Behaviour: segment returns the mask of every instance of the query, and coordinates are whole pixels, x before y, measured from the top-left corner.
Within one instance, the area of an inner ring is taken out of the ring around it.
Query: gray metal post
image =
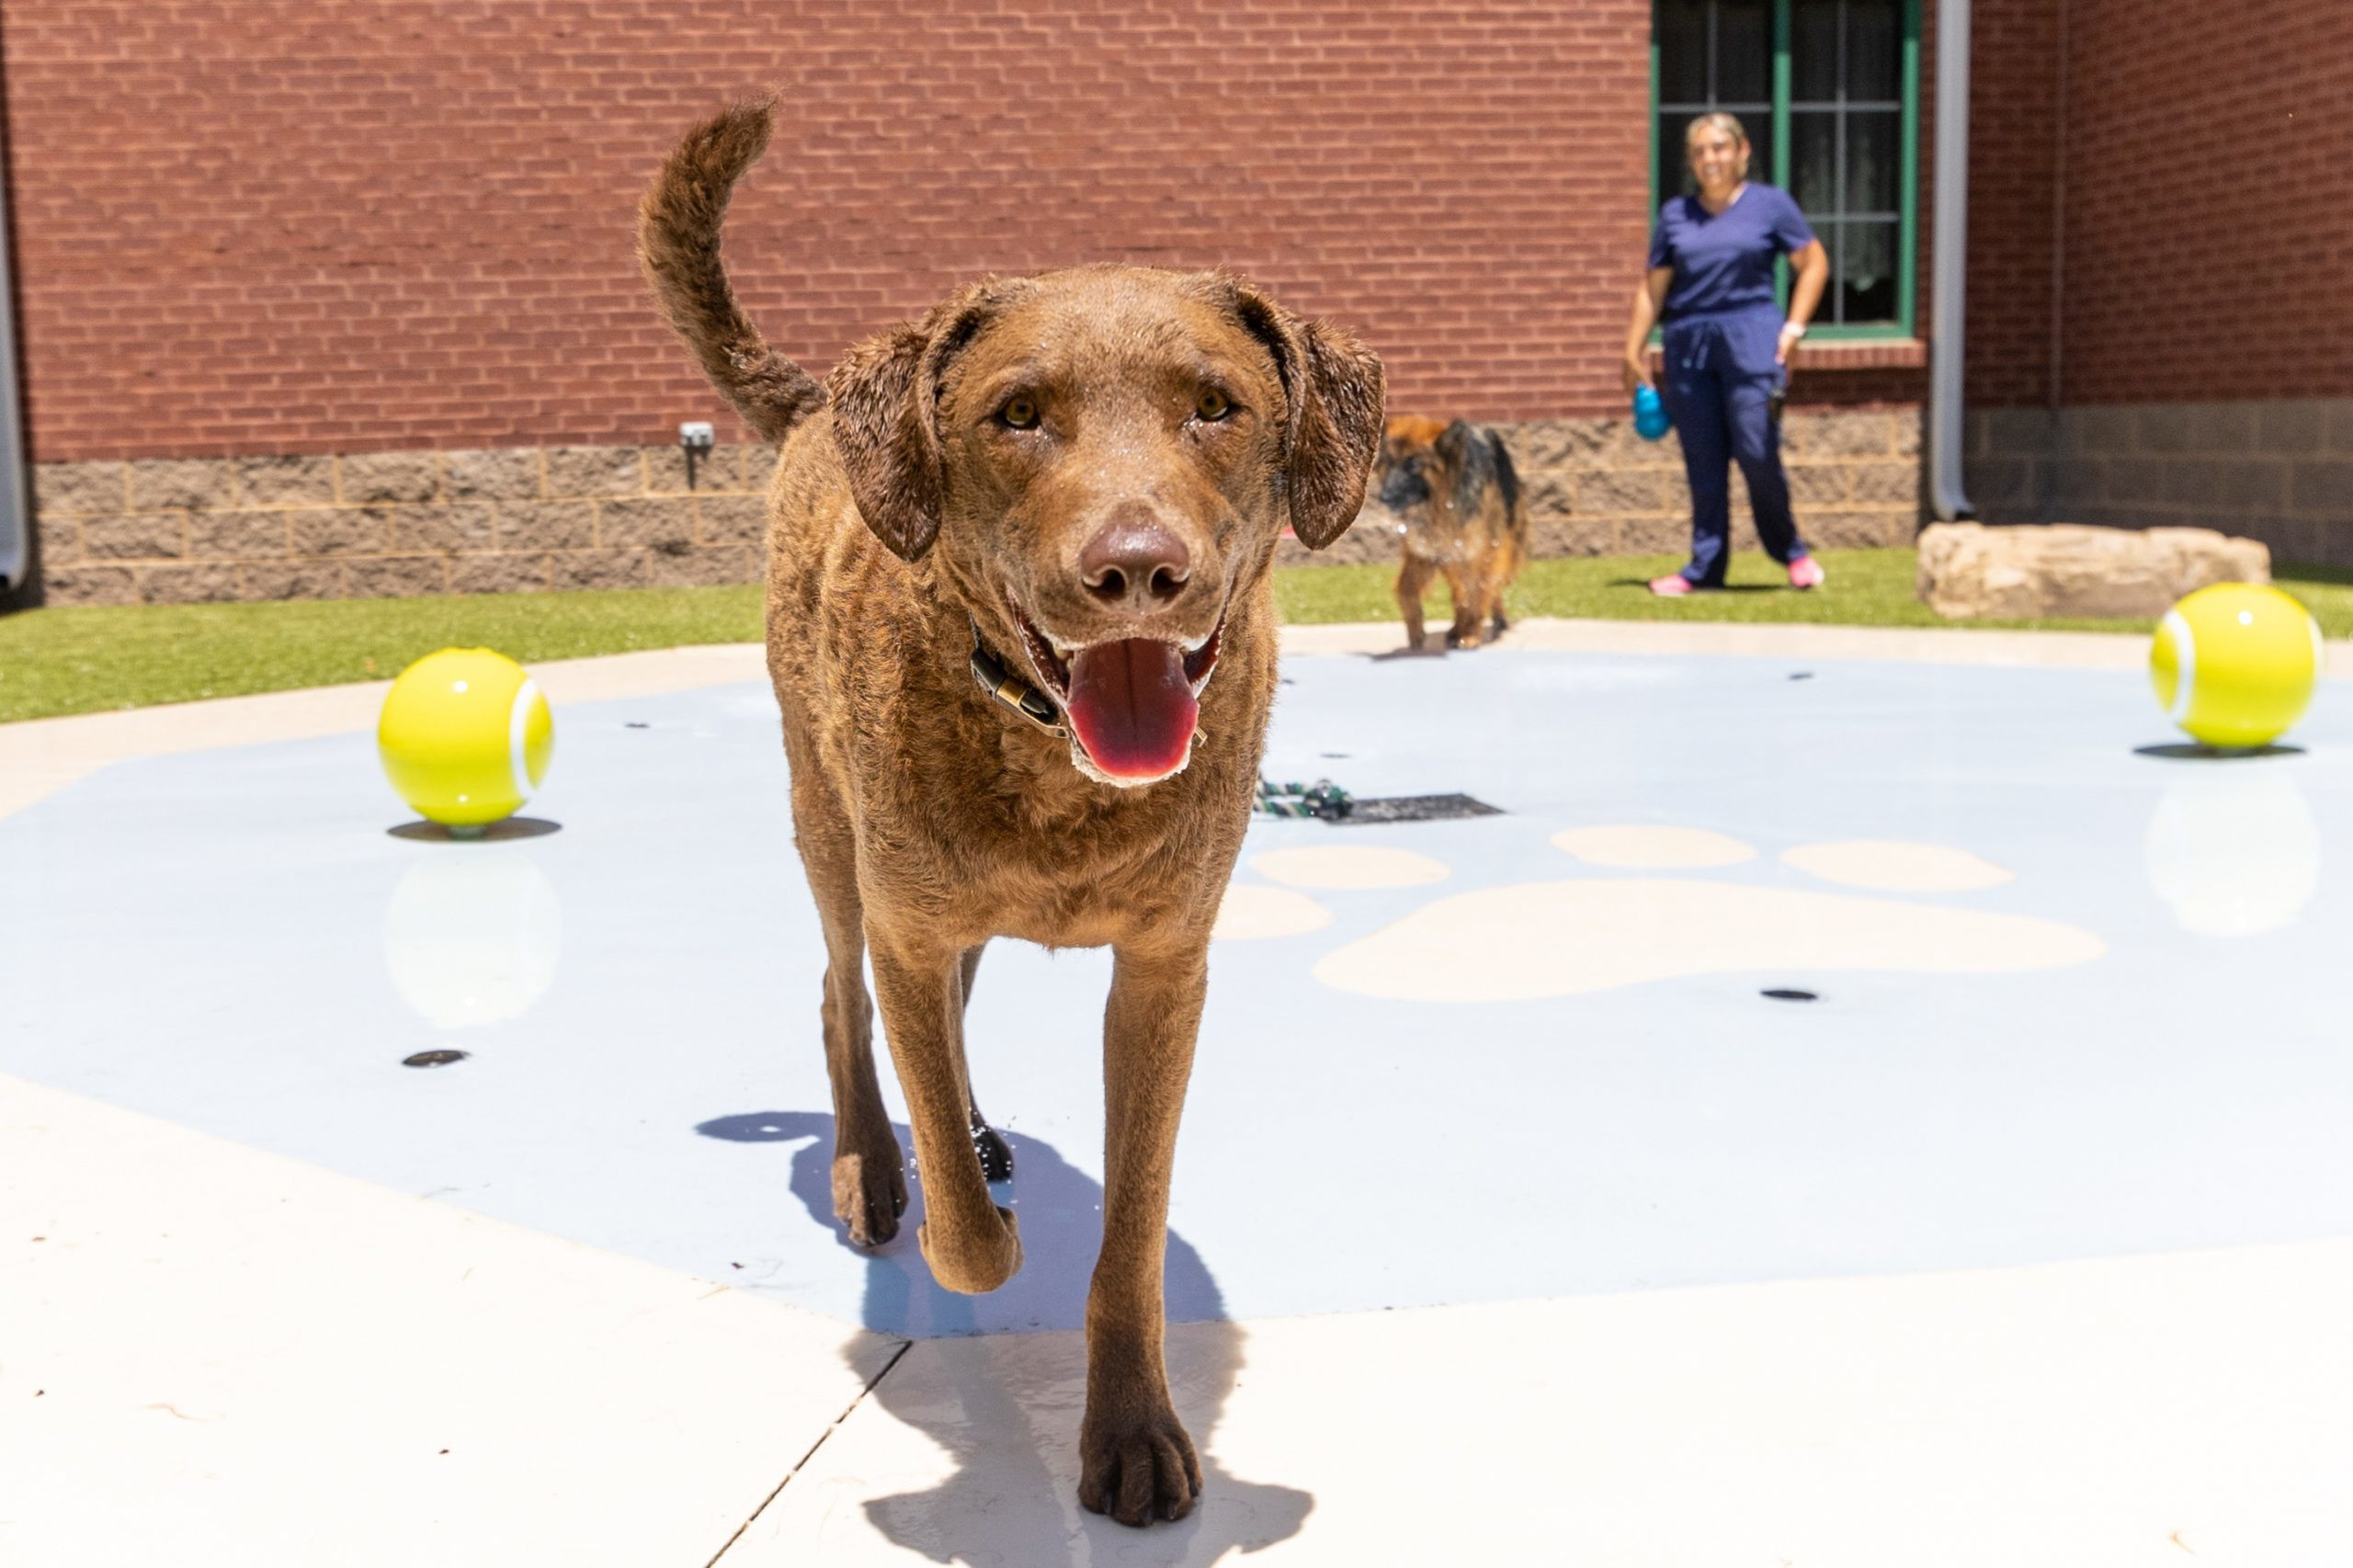
[[[1935,44],[1938,58],[1935,160],[1935,256],[1933,265],[1929,392],[1930,496],[1937,517],[1949,521],[1974,515],[1963,485],[1964,392],[1963,388],[1965,288],[1967,244],[1971,25],[1971,0],[1939,0]]]
[[[12,591],[22,585],[30,564],[32,524],[23,441],[14,310],[13,267],[8,245],[5,184],[0,184],[0,591]],[[6,169],[6,143],[0,143],[0,172]]]

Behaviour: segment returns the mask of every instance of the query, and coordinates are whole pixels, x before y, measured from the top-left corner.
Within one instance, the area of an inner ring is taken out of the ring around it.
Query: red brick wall
[[[678,418],[714,415],[716,403],[650,313],[629,252],[634,195],[677,132],[733,95],[782,85],[789,123],[741,196],[730,252],[751,313],[784,349],[815,365],[969,275],[1101,258],[1245,268],[1292,306],[1352,324],[1386,354],[1396,405],[1500,420],[1614,412],[1616,352],[1645,233],[1648,0],[1472,0],[1413,6],[1299,0],[1222,6],[1085,0],[1002,7],[584,0],[48,0],[6,14],[8,128],[31,436],[39,460],[667,440]]]
[[[2353,333],[2343,329],[2353,291],[2353,59],[2344,0],[1980,0],[1977,109],[1972,143],[1971,396],[1981,406],[2035,404],[2050,400],[2050,205],[2056,85],[2046,43],[2063,4],[2067,28],[2065,187],[2059,400],[2067,404],[2353,396]]]
[[[1972,18],[1969,239],[1966,302],[1966,403],[1974,407],[2040,405],[2048,402],[2052,339],[2053,199],[2059,124],[2059,6],[2075,0],[1974,0]]]

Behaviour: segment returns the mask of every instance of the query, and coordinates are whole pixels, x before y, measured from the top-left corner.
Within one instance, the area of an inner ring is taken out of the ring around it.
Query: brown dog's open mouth
[[[1125,639],[1065,649],[1043,633],[1008,594],[1008,602],[1023,636],[1029,659],[1051,696],[1063,707],[1085,756],[1112,782],[1149,782],[1176,772],[1187,761],[1198,718],[1199,698],[1214,670],[1222,645],[1224,614],[1208,638],[1191,648],[1157,639]]]

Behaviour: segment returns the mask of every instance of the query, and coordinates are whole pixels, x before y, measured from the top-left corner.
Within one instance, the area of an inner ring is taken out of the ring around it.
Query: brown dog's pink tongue
[[[1199,706],[1185,675],[1180,651],[1169,642],[1137,639],[1095,645],[1073,656],[1066,711],[1082,744],[1097,767],[1113,778],[1154,779],[1175,771],[1187,759]]]

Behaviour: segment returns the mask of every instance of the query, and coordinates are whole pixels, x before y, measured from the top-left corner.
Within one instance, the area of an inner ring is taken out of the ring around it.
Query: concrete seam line
[[[789,1468],[785,1475],[705,1564],[705,1568],[717,1568],[722,1559],[779,1495],[838,1428],[843,1425],[913,1346],[913,1339],[903,1341],[891,1358],[818,1437],[804,1454]]]

